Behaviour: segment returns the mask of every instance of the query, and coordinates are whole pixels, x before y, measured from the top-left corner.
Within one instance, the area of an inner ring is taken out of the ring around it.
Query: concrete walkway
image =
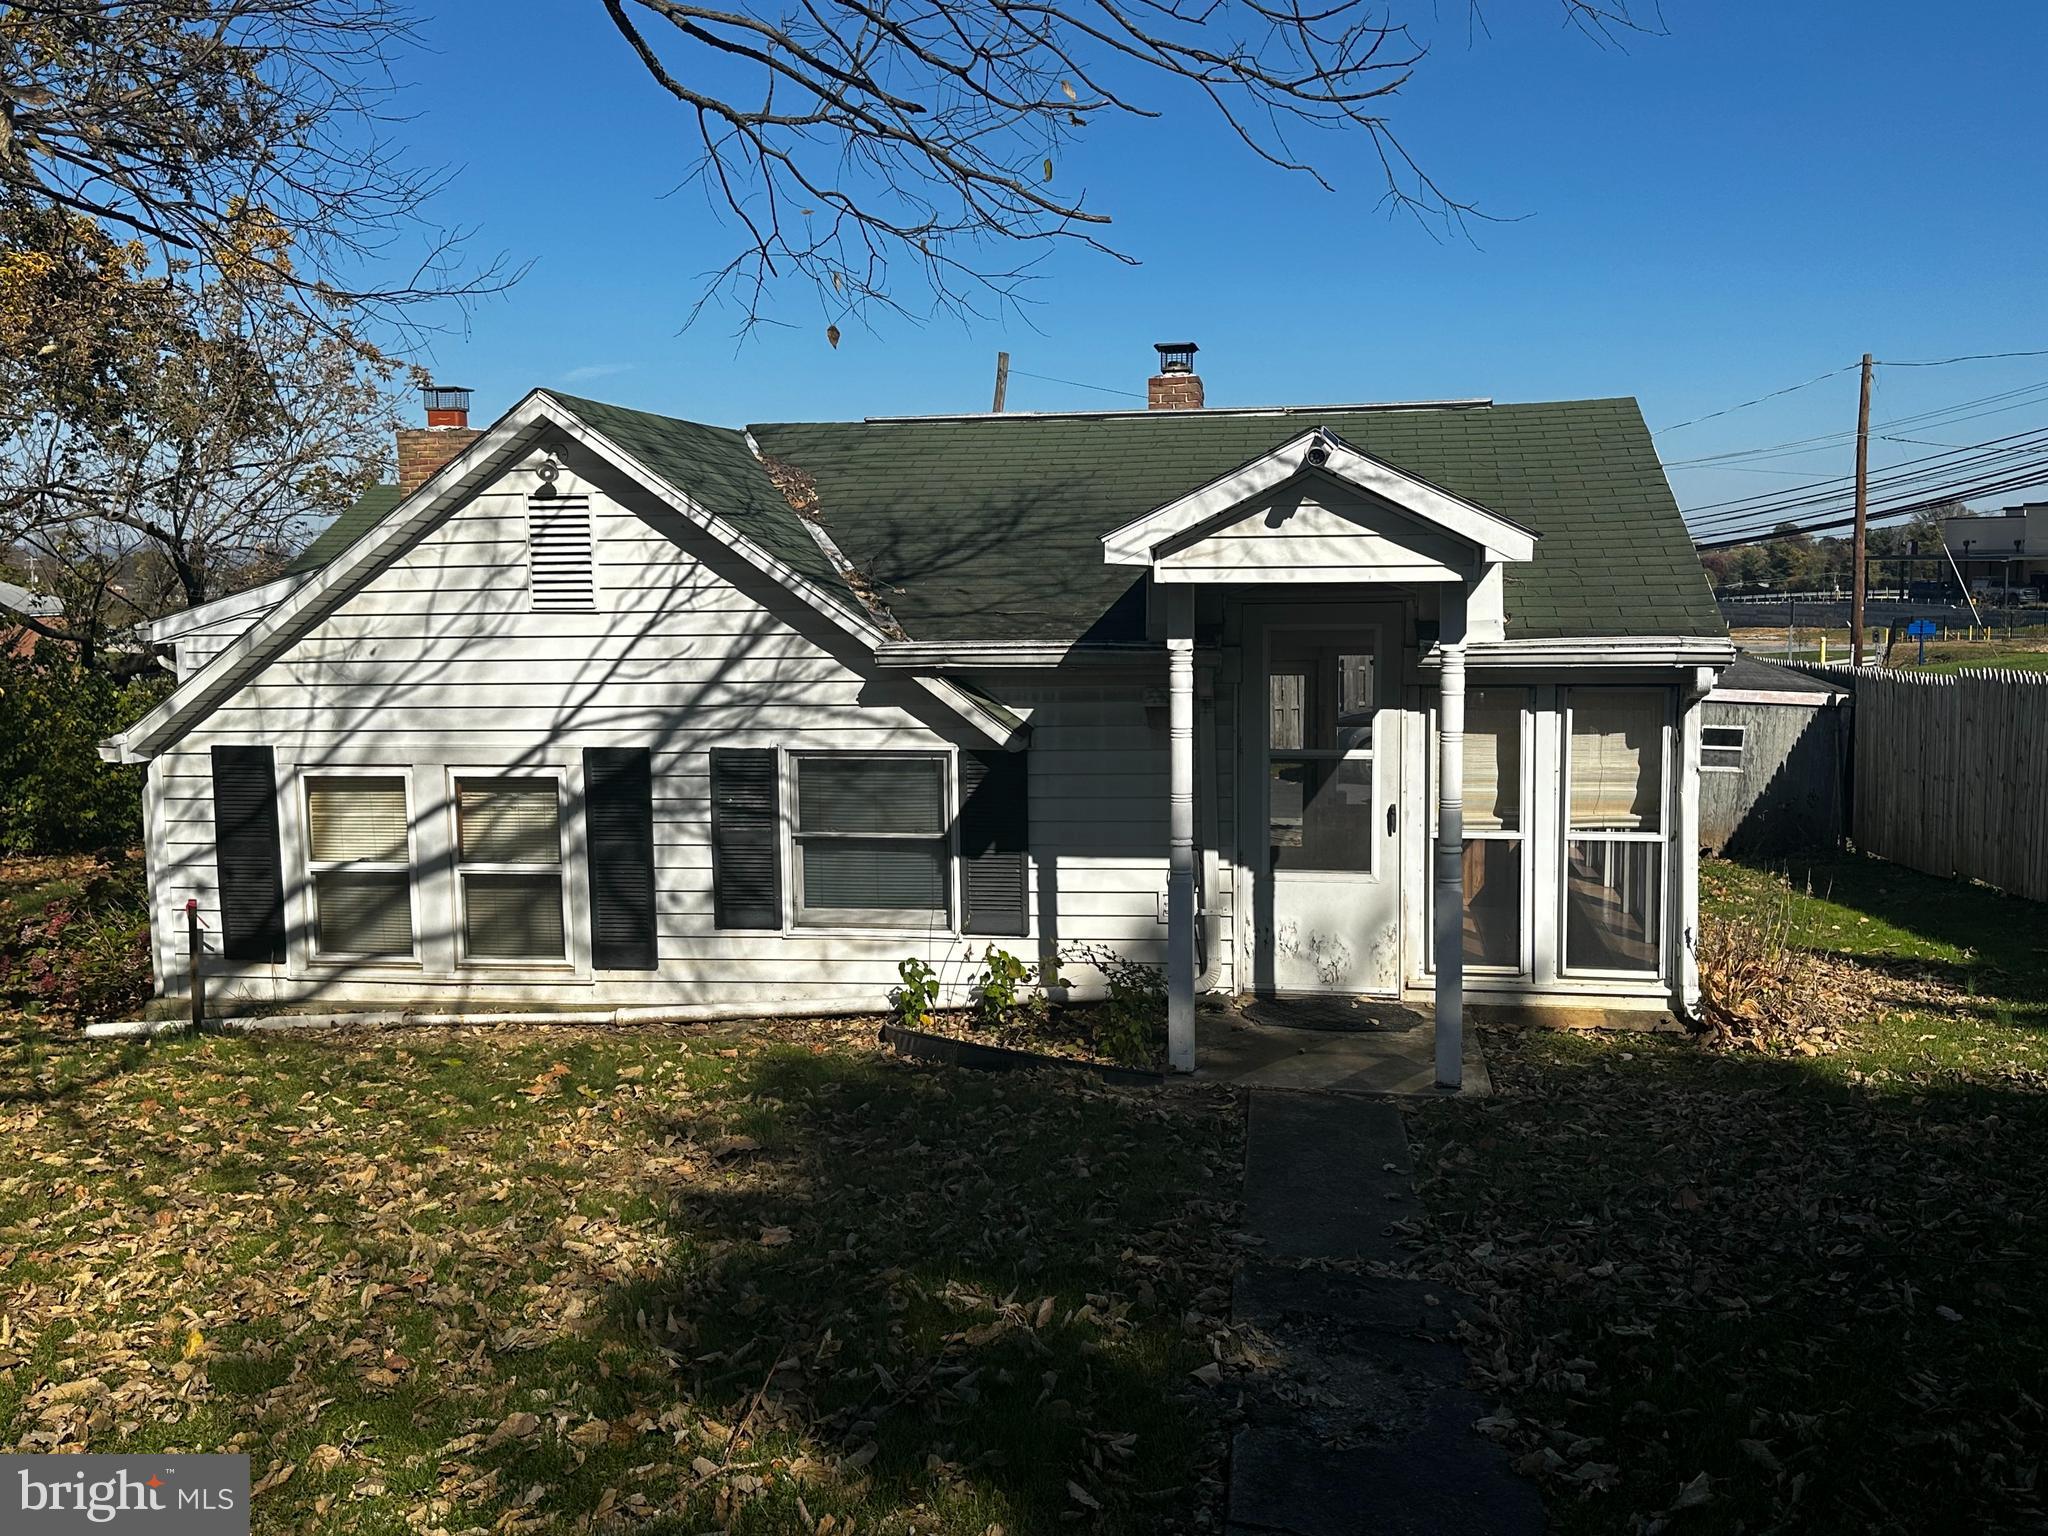
[[[1228,1536],[1358,1536],[1358,1532],[1401,1536],[1536,1536],[1544,1525],[1535,1487],[1511,1473],[1505,1453],[1471,1428],[1486,1406],[1465,1387],[1466,1355],[1453,1336],[1459,1303],[1455,1293],[1411,1281],[1379,1279],[1301,1264],[1310,1260],[1395,1260],[1400,1254],[1387,1226],[1414,1209],[1408,1146],[1396,1106],[1351,1098],[1259,1091],[1250,1094],[1246,1181],[1246,1228],[1261,1246],[1235,1282],[1234,1317],[1257,1328],[1275,1359],[1254,1378],[1231,1458]]]
[[[1202,999],[1197,1016],[1197,1074],[1251,1088],[1390,1095],[1435,1095],[1434,1036],[1428,1011],[1398,1004],[1340,998],[1231,999],[1218,996]],[[1485,1097],[1492,1089],[1474,1030],[1468,1027],[1464,1041],[1462,1097]]]

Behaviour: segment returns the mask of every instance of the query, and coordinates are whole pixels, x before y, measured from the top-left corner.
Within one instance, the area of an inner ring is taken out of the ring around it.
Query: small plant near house
[[[971,1006],[975,1022],[982,1027],[1001,1028],[1018,1022],[1021,1013],[1027,1010],[1041,1011],[1044,1003],[1042,995],[1030,994],[1030,970],[1026,962],[992,944],[984,952],[983,967],[970,986]]]
[[[1166,1011],[1165,973],[1162,968],[1126,957],[1111,949],[1088,947],[1073,957],[1096,968],[1105,978],[1108,996],[1100,1011],[1093,1033],[1097,1050],[1112,1060],[1129,1065],[1146,1065],[1158,1059],[1164,1043]]]
[[[889,996],[899,1027],[921,1029],[929,1026],[939,995],[938,975],[928,963],[915,958],[907,958],[898,964],[899,985],[891,989]]]

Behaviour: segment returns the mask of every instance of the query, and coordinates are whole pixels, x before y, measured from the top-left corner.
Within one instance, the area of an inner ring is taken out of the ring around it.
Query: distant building
[[[1952,516],[1942,519],[1943,540],[1971,591],[1995,596],[2010,591],[2048,601],[2048,501],[2011,506],[1996,513]]]

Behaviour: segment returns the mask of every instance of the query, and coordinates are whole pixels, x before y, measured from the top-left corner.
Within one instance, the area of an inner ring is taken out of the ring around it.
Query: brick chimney
[[[1159,356],[1159,371],[1148,380],[1147,401],[1149,410],[1198,410],[1204,407],[1204,389],[1202,380],[1194,371],[1194,355],[1199,348],[1192,342],[1154,344]]]
[[[483,434],[468,427],[469,389],[428,384],[422,388],[427,424],[424,429],[400,427],[396,433],[398,485],[401,495],[409,495]]]

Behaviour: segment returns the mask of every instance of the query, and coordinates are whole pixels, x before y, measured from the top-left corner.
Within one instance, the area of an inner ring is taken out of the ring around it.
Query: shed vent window
[[[1740,772],[1746,739],[1746,727],[1741,725],[1702,726],[1702,767],[1703,771]]]
[[[534,611],[593,611],[595,600],[592,518],[588,496],[559,495],[528,498],[530,586]]]

